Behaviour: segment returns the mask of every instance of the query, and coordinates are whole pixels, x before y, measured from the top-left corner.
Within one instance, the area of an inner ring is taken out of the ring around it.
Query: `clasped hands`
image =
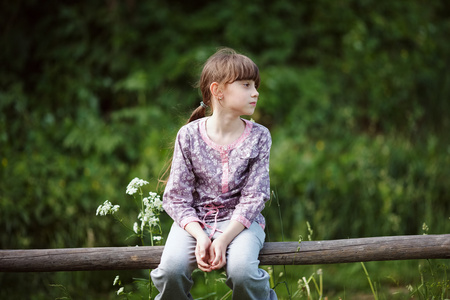
[[[205,272],[209,272],[220,269],[225,266],[226,262],[226,250],[229,244],[220,237],[220,236],[212,241],[205,235],[197,239],[197,242],[195,252],[196,259],[199,269]]]
[[[208,272],[222,268],[226,263],[226,251],[228,246],[233,240],[245,227],[239,222],[232,220],[222,234],[218,238],[211,240],[202,228],[198,222],[190,222],[185,226],[185,230],[189,232],[197,241],[195,252],[196,259],[199,269],[205,272]]]

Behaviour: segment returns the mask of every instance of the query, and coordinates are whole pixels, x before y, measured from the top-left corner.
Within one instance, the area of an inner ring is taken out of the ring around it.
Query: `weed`
[[[378,300],[378,294],[374,288],[374,284],[373,286],[372,281],[366,268],[364,263],[362,262],[361,261],[361,265],[364,271],[364,273],[365,273],[371,289],[373,295],[375,300]]]
[[[427,267],[419,264],[420,284],[414,288],[411,284],[407,286],[411,297],[417,296],[419,300],[420,299],[439,299],[444,300],[449,299],[450,295],[450,281],[448,278],[448,266],[444,264],[435,264],[431,261],[427,259]]]

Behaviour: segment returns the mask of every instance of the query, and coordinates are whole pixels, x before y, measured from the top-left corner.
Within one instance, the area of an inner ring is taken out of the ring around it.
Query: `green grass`
[[[368,276],[366,274],[360,263],[304,266],[261,266],[271,274],[279,300],[290,299],[409,299],[414,295],[414,299],[448,299],[450,295],[450,287],[447,272],[450,266],[450,262],[446,260],[409,260],[403,261],[364,262]],[[220,300],[230,292],[224,281],[225,275],[217,271],[210,274],[205,274],[197,271],[194,275],[195,283],[192,292],[195,299],[203,299]],[[368,277],[373,286],[373,291],[368,281]]]

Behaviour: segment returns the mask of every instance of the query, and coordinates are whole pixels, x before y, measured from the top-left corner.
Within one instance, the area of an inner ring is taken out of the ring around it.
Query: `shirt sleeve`
[[[258,142],[259,152],[257,156],[250,161],[249,166],[249,171],[246,182],[241,192],[241,196],[239,202],[236,206],[231,219],[240,222],[248,229],[263,209],[266,201],[270,200],[270,188],[269,165],[271,142],[272,144],[270,133],[266,128]]]
[[[181,128],[177,135],[174,147],[174,151],[170,174],[163,197],[163,207],[167,214],[183,229],[189,222],[200,221],[194,208],[193,207],[193,197],[195,178],[192,167],[192,163],[190,153],[190,137],[188,132],[185,128]]]

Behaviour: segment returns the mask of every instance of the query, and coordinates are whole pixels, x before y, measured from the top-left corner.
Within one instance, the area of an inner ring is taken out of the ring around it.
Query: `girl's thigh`
[[[174,222],[170,230],[168,237],[166,241],[159,268],[166,269],[164,270],[171,269],[178,270],[178,272],[182,272],[184,270],[190,274],[195,269],[197,265],[195,255],[196,240],[189,233],[183,229],[179,227],[179,225]]]
[[[227,251],[227,265],[232,266],[247,265],[253,268],[257,268],[259,264],[258,256],[260,251],[264,245],[265,235],[264,231],[258,223],[254,222],[248,229],[244,229],[230,244]]]

